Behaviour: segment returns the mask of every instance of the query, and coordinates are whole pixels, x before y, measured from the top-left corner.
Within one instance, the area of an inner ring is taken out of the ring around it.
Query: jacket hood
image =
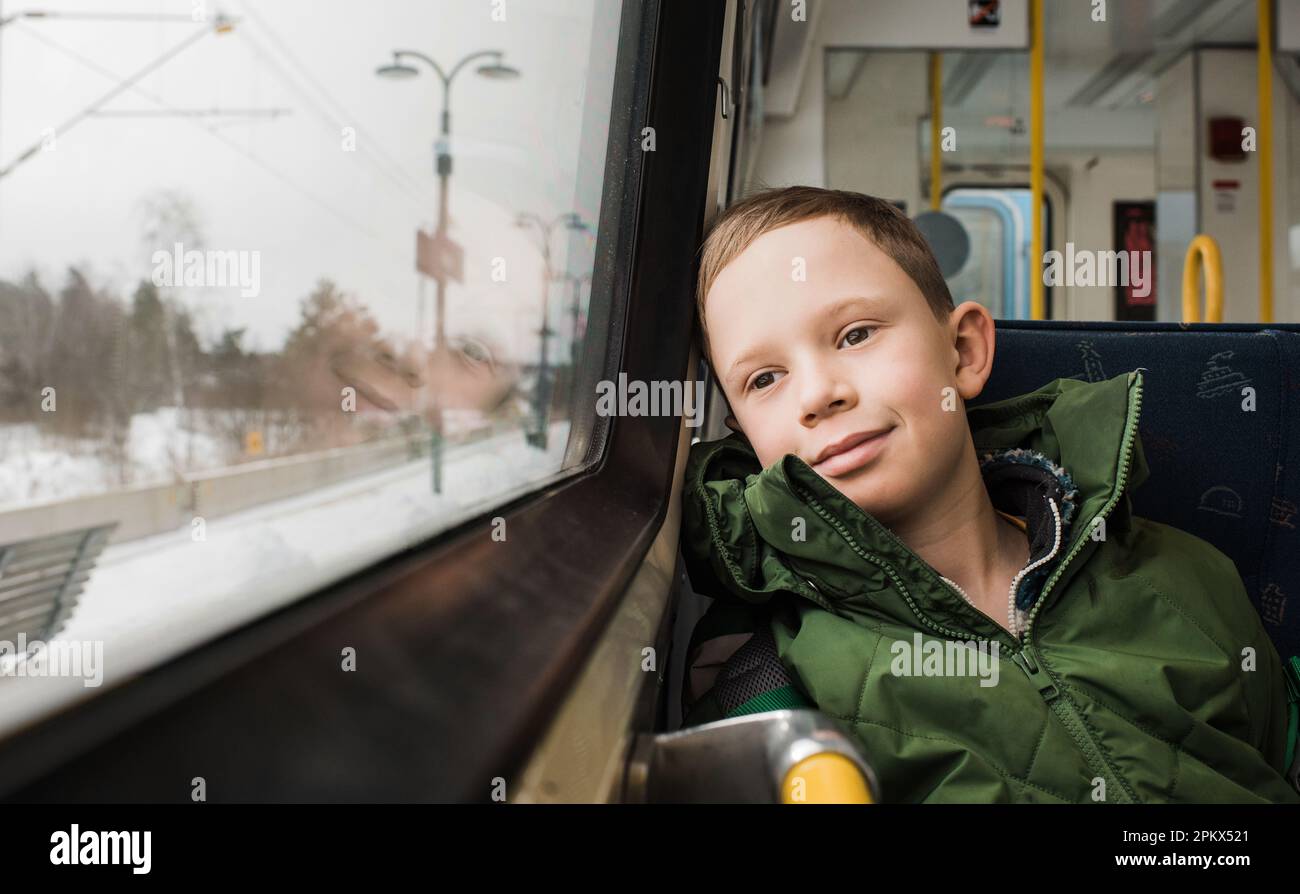
[[[747,439],[735,432],[724,439],[693,445],[688,461],[684,498],[683,553],[694,590],[711,597],[763,604],[782,591],[802,596],[837,614],[855,614],[867,609],[896,615],[904,622],[988,636],[1005,636],[942,582],[940,575],[875,518],[866,513],[792,453],[763,469]],[[1105,512],[1107,526],[1126,528],[1130,510],[1127,491],[1143,482],[1148,472],[1136,432],[1141,401],[1141,372],[1135,371],[1096,383],[1060,378],[1031,393],[967,410],[967,418],[986,485],[1000,509],[996,478],[1021,477],[1026,465],[1042,467],[1038,481],[1059,482],[1069,542],[1060,554],[1068,562],[1084,549],[1095,518]]]

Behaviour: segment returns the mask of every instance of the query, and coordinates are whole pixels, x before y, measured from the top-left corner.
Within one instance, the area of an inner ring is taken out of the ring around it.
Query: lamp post
[[[526,442],[545,451],[548,440],[547,422],[550,400],[548,354],[548,339],[556,332],[549,327],[549,315],[548,308],[550,283],[556,279],[552,271],[551,239],[555,226],[562,224],[571,231],[580,231],[588,229],[577,213],[571,212],[559,215],[547,224],[537,214],[520,212],[516,218],[515,225],[522,228],[535,227],[541,234],[544,265],[543,278],[541,327],[539,331],[540,339],[540,358],[537,382],[534,394],[536,421],[534,431],[526,434]]]
[[[436,170],[439,180],[439,210],[435,238],[440,244],[449,239],[447,232],[448,179],[452,171],[452,159],[449,140],[451,125],[449,105],[451,83],[458,72],[471,60],[488,57],[493,60],[477,67],[477,72],[484,77],[504,80],[519,77],[519,71],[502,63],[503,52],[497,51],[479,51],[464,57],[447,73],[430,57],[417,51],[394,50],[392,63],[378,67],[375,74],[392,79],[411,79],[419,74],[418,69],[403,62],[403,58],[423,61],[437,74],[443,86],[439,138],[435,144]],[[433,431],[431,445],[434,493],[441,493],[441,480],[443,423],[441,402],[434,382],[431,407]],[[445,296],[447,276],[445,270],[436,275],[435,354],[439,356],[446,346],[444,323]]]
[[[579,320],[581,309],[581,292],[583,283],[590,283],[593,275],[588,271],[580,276],[570,276],[573,283],[573,302],[571,306],[572,318],[571,365],[575,371],[579,361],[578,355],[579,337]]]

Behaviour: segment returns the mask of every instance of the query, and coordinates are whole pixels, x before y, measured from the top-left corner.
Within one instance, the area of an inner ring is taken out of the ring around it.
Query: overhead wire
[[[306,101],[331,133],[339,134],[344,126],[355,126],[367,134],[376,132],[365,125],[336,99],[292,52],[287,45],[262,17],[241,2],[242,7],[276,47],[279,56],[287,60],[333,109],[325,109],[321,100],[310,95],[277,60],[277,56],[266,49],[245,29],[236,29],[234,33],[241,36],[270,69],[288,86]],[[358,154],[397,187],[405,198],[413,199],[412,193],[422,193],[431,188],[433,183],[422,185],[378,144],[366,139],[357,139]],[[417,204],[424,213],[434,205],[433,196],[428,195],[428,205]]]
[[[372,239],[383,241],[375,232],[359,224],[354,218],[313,193],[279,170],[264,161],[212,127],[202,124],[192,116],[178,115],[184,120],[246,158],[267,173],[321,207],[350,227]],[[115,73],[77,51],[63,45],[41,34],[22,23],[17,23],[18,27],[40,42],[67,56],[100,75],[121,83],[123,79]],[[127,88],[171,112],[183,112],[147,89],[135,84],[130,84]]]
[[[351,216],[335,207],[237,143],[191,116],[182,116],[184,120],[203,131],[216,140],[247,159],[263,171],[328,212],[348,227],[383,245],[388,252],[392,250],[392,244],[370,229],[361,225]],[[14,23],[35,39],[100,75],[120,83],[123,79],[115,73],[81,53],[42,35],[20,23]],[[157,95],[137,84],[131,84],[128,89],[133,92],[169,111],[180,111]],[[397,269],[403,269],[408,265],[409,260],[392,255]],[[390,281],[386,288],[394,294],[399,294],[404,290],[396,288]]]

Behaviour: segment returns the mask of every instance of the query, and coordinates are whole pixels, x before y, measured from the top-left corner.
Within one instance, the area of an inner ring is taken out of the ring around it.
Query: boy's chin
[[[899,517],[901,511],[910,504],[905,494],[898,493],[896,488],[881,484],[878,477],[865,473],[838,478],[822,477],[866,514],[887,525]],[[874,476],[876,481],[867,481]]]

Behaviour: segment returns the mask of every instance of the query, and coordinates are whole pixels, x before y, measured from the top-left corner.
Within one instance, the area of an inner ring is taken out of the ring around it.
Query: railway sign
[[[416,269],[437,281],[463,283],[464,259],[464,249],[458,244],[443,230],[431,235],[422,230],[417,230]]]

